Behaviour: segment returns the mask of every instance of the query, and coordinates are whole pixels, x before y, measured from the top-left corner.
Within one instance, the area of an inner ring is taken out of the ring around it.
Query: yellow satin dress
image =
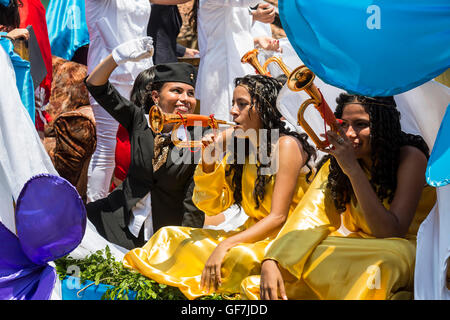
[[[157,231],[142,248],[133,249],[125,255],[123,262],[124,266],[135,270],[159,283],[177,287],[191,300],[209,293],[200,288],[201,275],[206,262],[218,244],[225,239],[250,227],[270,213],[275,179],[267,183],[265,197],[257,210],[253,196],[254,184],[257,177],[257,168],[255,164],[246,164],[243,169],[242,180],[242,208],[249,217],[244,225],[236,230],[229,232],[214,230],[184,227],[164,227]],[[275,237],[269,238],[253,243],[242,243],[229,250],[224,258],[221,269],[222,283],[217,292],[228,294],[239,293],[242,280],[249,276],[259,274],[261,262],[264,256],[266,247]],[[202,165],[198,165],[194,174],[195,186],[193,197],[194,204],[208,215],[217,215],[234,204],[233,191],[231,187],[232,175],[226,176],[226,158],[220,163],[216,164],[215,170],[211,173],[204,173]],[[305,174],[301,173],[298,178],[296,188],[290,208],[289,213],[293,211],[306,191],[309,185],[306,179]]]
[[[435,188],[428,186],[424,187],[419,204],[412,223],[405,238],[374,238],[363,218],[360,207],[353,202],[347,205],[347,210],[339,215],[327,194],[326,186],[329,170],[329,161],[320,170],[296,209],[290,216],[274,241],[268,246],[265,259],[275,259],[281,267],[288,299],[307,300],[322,299],[326,300],[393,299],[411,299],[413,294],[416,236],[419,226],[431,210],[436,200]],[[251,299],[259,299],[260,276],[250,276],[242,282],[241,290],[242,296]],[[383,204],[388,209],[390,207],[386,200]]]

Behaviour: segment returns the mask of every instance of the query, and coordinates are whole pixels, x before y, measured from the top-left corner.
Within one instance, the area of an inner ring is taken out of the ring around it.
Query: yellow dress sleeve
[[[230,187],[231,183],[232,175],[226,177],[225,173],[227,164],[226,163],[226,156],[220,163],[216,163],[214,171],[210,173],[204,173],[202,163],[198,164],[194,173],[194,179],[195,185],[192,198],[195,205],[206,214],[210,216],[216,215],[227,209],[234,203],[233,192],[232,188]]]
[[[340,224],[340,217],[332,203],[327,202],[326,192],[326,184],[328,179],[329,167],[329,162],[326,162],[322,167],[303,197],[289,217],[277,236],[267,248],[264,259],[272,259],[277,261],[280,266],[287,270],[298,279],[301,277],[304,265],[310,255],[315,248],[320,243],[332,232],[339,228]]]

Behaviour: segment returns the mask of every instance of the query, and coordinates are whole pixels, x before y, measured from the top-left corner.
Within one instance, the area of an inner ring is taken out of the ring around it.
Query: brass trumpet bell
[[[270,73],[265,69],[263,67],[260,63],[257,57],[259,52],[260,51],[256,48],[248,52],[241,58],[241,62],[244,63],[248,63],[253,66],[257,73],[264,75],[270,76]]]
[[[304,129],[308,135],[319,148],[325,148],[329,146],[329,142],[326,140],[321,140],[315,133],[304,118],[304,114],[308,106],[312,104],[333,131],[337,132],[338,130],[334,114],[323,97],[323,96],[317,87],[314,83],[315,74],[310,69],[303,65],[296,68],[292,72],[288,77],[287,86],[291,91],[299,91],[304,90],[311,98],[303,102],[300,107],[297,114],[297,121]]]
[[[283,61],[277,57],[269,57],[261,67],[261,65],[257,58],[258,53],[258,49],[253,49],[242,57],[241,62],[246,63],[250,63],[258,73],[270,76],[268,69],[268,65],[273,62],[277,63],[285,75],[288,77],[286,85],[290,90],[296,92],[304,90],[310,97],[300,105],[297,114],[297,122],[305,131],[308,135],[319,148],[324,148],[329,145],[328,141],[320,140],[304,118],[304,114],[307,107],[312,104],[319,112],[321,116],[333,131],[338,131],[336,120],[333,112],[329,107],[320,91],[314,83],[315,75],[309,68],[304,65],[297,67],[291,72]]]
[[[169,123],[169,115],[162,112],[162,111],[159,107],[155,106],[154,106],[150,109],[149,114],[149,123],[151,128],[155,133],[159,133],[163,131],[164,124]]]

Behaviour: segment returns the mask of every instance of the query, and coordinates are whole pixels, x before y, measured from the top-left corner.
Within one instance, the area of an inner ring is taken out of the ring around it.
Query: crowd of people
[[[421,135],[403,132],[395,97],[369,97],[333,90],[335,101],[328,101],[337,119],[336,130],[326,130],[323,135],[330,145],[318,149],[302,129],[286,120],[278,105],[278,99],[287,78],[260,74],[249,64],[241,63],[241,58],[254,47],[274,55],[283,53],[282,43],[271,36],[270,25],[276,17],[276,7],[261,0],[193,0],[190,23],[198,35],[198,48],[186,48],[176,42],[182,23],[178,5],[192,0],[134,0],[85,0],[89,44],[85,59],[70,61],[44,56],[54,67],[38,88],[27,88],[35,94],[36,128],[56,169],[76,187],[85,203],[90,235],[81,243],[87,248],[102,249],[105,244],[113,245],[126,267],[160,283],[178,287],[189,300],[211,293],[238,294],[245,299],[413,299],[417,231],[436,202],[436,189],[426,184],[425,175],[430,149]],[[29,32],[22,27],[20,9],[28,0],[0,1],[1,44],[12,60],[18,58],[11,48],[19,39],[29,40]],[[174,124],[166,120],[170,116],[182,122],[195,112],[228,123],[227,127],[180,127],[175,134],[183,141],[200,140],[199,147],[177,147],[172,140]],[[199,58],[200,66],[178,61],[180,57]],[[57,113],[52,109],[63,94],[66,101]],[[152,107],[162,112],[163,118],[153,118]],[[159,132],[152,127],[155,120],[161,125]],[[60,87],[65,93],[53,98]],[[321,87],[325,98],[331,91]],[[86,105],[90,106],[86,113],[79,110]],[[51,133],[57,139],[49,144]],[[77,70],[66,73],[69,66]]]

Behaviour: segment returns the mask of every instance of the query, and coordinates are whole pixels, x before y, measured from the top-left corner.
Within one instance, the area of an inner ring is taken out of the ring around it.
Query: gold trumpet
[[[157,133],[161,133],[165,125],[170,124],[174,124],[171,135],[171,139],[175,146],[180,147],[201,147],[203,142],[194,140],[186,141],[182,141],[178,138],[177,133],[178,128],[182,125],[186,126],[195,126],[210,127],[214,129],[217,129],[219,125],[225,125],[234,126],[238,125],[235,123],[217,119],[211,116],[195,114],[177,114],[165,113],[159,106],[155,105],[151,107],[149,114],[149,124],[153,132]]]
[[[258,73],[262,75],[271,76],[270,72],[268,70],[268,65],[273,62],[278,64],[278,65],[286,76],[287,76],[291,73],[287,67],[281,59],[277,57],[271,57],[267,59],[263,65],[261,65],[257,57],[259,53],[259,49],[253,49],[245,54],[241,59],[242,64],[243,63],[248,63],[252,65],[256,71]]]
[[[245,54],[240,61],[243,63],[248,63],[252,65],[258,74],[271,76],[268,70],[268,65],[273,62],[277,63],[283,72],[288,78],[286,84],[289,89],[296,92],[299,91],[304,90],[311,98],[303,102],[298,110],[297,117],[298,124],[302,126],[305,131],[308,135],[319,148],[324,148],[329,146],[329,142],[326,140],[320,140],[304,118],[304,114],[307,107],[312,104],[319,112],[321,116],[334,132],[338,132],[337,120],[324,98],[321,92],[313,82],[315,75],[311,70],[304,65],[297,67],[291,72],[282,60],[277,57],[271,57],[267,59],[263,65],[261,65],[257,58],[258,53],[258,49],[253,49]]]

